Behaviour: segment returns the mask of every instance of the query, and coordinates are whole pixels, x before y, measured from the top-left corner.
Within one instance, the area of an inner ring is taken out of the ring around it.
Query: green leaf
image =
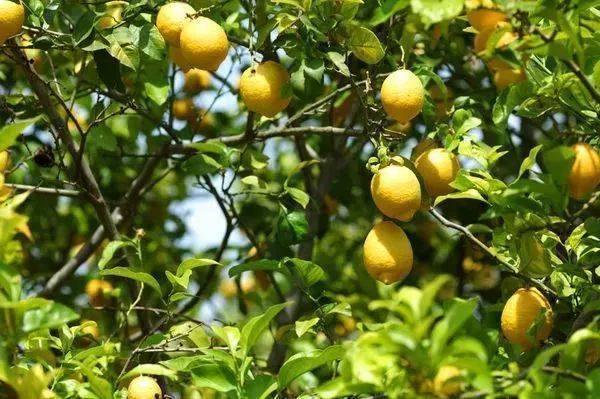
[[[455,299],[450,308],[445,313],[444,318],[435,325],[431,335],[431,353],[433,359],[437,359],[444,349],[448,342],[452,337],[472,315],[477,305],[477,298],[473,298],[468,300],[459,299]]]
[[[293,200],[300,204],[303,208],[306,208],[310,200],[310,199],[309,195],[305,192],[299,189],[292,187],[288,187],[287,186],[286,191],[290,196]]]
[[[413,12],[421,16],[422,21],[427,25],[438,23],[445,20],[450,20],[460,15],[463,8],[463,0],[411,0],[411,4]]]
[[[326,273],[321,267],[316,264],[312,262],[297,258],[286,258],[283,262],[288,266],[292,273],[292,275],[298,276],[304,286],[309,287],[322,280],[326,279]]]
[[[120,64],[116,59],[111,56],[107,50],[101,49],[93,52],[93,55],[98,75],[107,88],[122,93],[126,91],[121,78]]]
[[[377,36],[369,29],[362,27],[353,27],[350,32],[350,36],[348,42],[349,49],[353,52],[356,57],[367,64],[374,64],[380,61],[385,55],[384,50]]]
[[[18,136],[27,128],[38,121],[39,117],[23,120],[17,120],[13,123],[10,123],[0,129],[0,152],[8,148],[14,144]]]
[[[269,397],[269,395],[277,389],[277,383],[274,377],[270,375],[262,374],[264,375],[259,375],[245,383],[244,387],[245,398],[261,399],[265,399]]]
[[[294,380],[303,374],[316,368],[333,361],[341,359],[346,351],[342,345],[334,345],[322,350],[318,350],[308,354],[299,353],[289,358],[282,366],[279,372],[278,381],[278,385],[280,390],[285,388]]]
[[[306,239],[308,232],[308,223],[304,214],[304,213],[295,211],[290,213],[281,213],[278,221],[277,230],[277,238],[279,242],[285,245],[289,245],[301,242]]]
[[[88,11],[80,17],[75,25],[72,36],[75,45],[78,45],[90,36],[91,33],[93,32],[96,15],[93,11]]]
[[[305,320],[299,320],[295,322],[295,330],[297,337],[301,337],[313,327],[319,323],[319,317],[315,317]]]
[[[236,379],[234,374],[229,368],[222,364],[207,364],[194,368],[191,372],[193,385],[199,388],[209,388],[221,392],[228,392],[236,389]]]
[[[112,241],[107,244],[102,253],[102,255],[98,263],[99,269],[102,270],[106,267],[113,258],[118,250],[122,248],[130,246],[135,247],[132,242],[119,240],[120,241]]]
[[[222,167],[216,160],[209,156],[205,154],[198,154],[185,161],[183,165],[184,170],[195,175],[200,176],[213,173],[221,169]]]
[[[262,259],[257,261],[249,262],[234,266],[229,269],[229,276],[233,277],[237,276],[246,271],[264,270],[269,271],[274,271],[280,269],[280,262],[278,261],[267,259]]]
[[[125,380],[142,375],[154,375],[163,376],[168,378],[172,380],[177,380],[177,372],[170,369],[164,366],[157,364],[140,364],[122,376],[119,380]]]
[[[337,71],[341,73],[343,75],[347,77],[350,77],[350,72],[348,67],[346,63],[345,57],[341,54],[336,52],[329,52],[328,51],[327,56],[334,65]]]
[[[290,303],[283,303],[272,306],[262,314],[251,319],[245,324],[241,331],[240,348],[243,356],[246,356],[261,335],[267,328],[272,319]]]
[[[550,173],[556,182],[562,185],[566,185],[567,181],[575,155],[573,150],[566,146],[557,146],[542,153],[543,164]]]
[[[469,189],[463,192],[457,192],[437,197],[434,202],[434,206],[438,206],[441,203],[447,200],[452,199],[469,199],[481,201],[488,203],[479,192],[475,189]]]
[[[156,279],[151,275],[147,273],[133,268],[119,267],[114,267],[114,268],[102,270],[100,273],[103,276],[115,276],[132,279],[148,285],[162,296],[162,291],[160,285]]]
[[[543,144],[541,144],[537,146],[533,148],[532,148],[527,158],[524,159],[520,167],[519,172],[517,179],[519,179],[525,172],[525,171],[529,170],[535,165],[536,161],[537,155],[542,148],[543,148]]]
[[[23,331],[30,332],[42,329],[51,329],[59,327],[71,321],[79,319],[80,315],[69,307],[58,303],[53,302],[41,308],[27,311],[23,317]]]

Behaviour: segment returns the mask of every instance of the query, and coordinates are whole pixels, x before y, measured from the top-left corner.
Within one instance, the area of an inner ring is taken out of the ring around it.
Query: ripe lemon
[[[91,306],[96,307],[100,307],[105,305],[107,301],[106,295],[112,291],[113,289],[112,285],[108,281],[97,279],[92,279],[86,284],[85,291],[88,296],[89,302]]]
[[[100,337],[100,332],[97,324],[95,323],[93,324],[89,324],[81,329],[82,334],[87,334],[91,335],[94,339],[98,340]],[[82,322],[89,322],[89,320],[82,320]]]
[[[179,47],[180,45],[180,36],[183,26],[187,21],[189,17],[196,13],[194,9],[190,4],[180,2],[171,2],[161,7],[157,15],[156,24],[157,28],[166,42],[172,46]]]
[[[405,69],[401,69],[390,74],[384,81],[381,88],[381,99],[384,110],[390,117],[401,123],[405,124],[415,117],[422,111],[424,100],[424,88],[419,78],[413,73]]]
[[[581,199],[585,197],[592,191],[593,191],[600,182],[600,157],[595,149],[586,143],[578,143],[571,147],[575,154],[575,159],[570,172],[568,179],[569,192],[571,197],[577,199]]]
[[[460,167],[457,157],[453,153],[442,148],[435,148],[426,151],[417,158],[415,162],[415,166],[422,178],[427,192],[431,198],[450,193],[454,190],[450,185],[456,177]]]
[[[9,38],[20,33],[24,22],[25,14],[24,8],[22,4],[13,2],[8,0],[0,0],[0,44],[2,44]]]
[[[521,69],[515,69],[509,68],[507,69],[501,69],[496,71],[493,76],[493,80],[495,85],[498,90],[502,90],[514,84],[519,83],[525,80],[526,78],[524,71]]]
[[[509,24],[505,22],[500,22],[494,27],[486,29],[481,31],[475,36],[474,43],[474,49],[475,53],[479,53],[485,50],[487,46],[489,40],[494,33],[498,30],[505,29]],[[507,46],[513,42],[517,39],[517,35],[514,32],[508,31],[503,33],[496,43],[494,47],[498,49]]]
[[[172,108],[172,113],[175,118],[180,120],[193,121],[197,115],[196,108],[192,99],[190,98],[183,99],[177,99],[173,101]]]
[[[180,37],[180,42],[181,52],[183,56],[192,67],[211,71],[215,71],[227,56],[229,44],[227,36],[222,27],[212,20],[205,17],[198,17],[184,24]]]
[[[122,7],[119,5],[114,5],[108,7],[104,16],[99,19],[97,24],[100,29],[107,29],[112,27],[122,20]]]
[[[449,365],[445,365],[440,367],[434,379],[434,389],[437,395],[443,397],[447,397],[455,395],[462,390],[462,384],[458,379],[461,375],[461,371],[457,367]]]
[[[5,150],[0,152],[0,172],[4,172],[5,171],[10,167],[11,163],[10,155],[8,151]]]
[[[283,66],[276,62],[268,61],[245,70],[240,79],[240,92],[242,99],[248,110],[252,111],[264,116],[272,117],[286,108],[292,97],[286,97],[282,92],[284,88],[288,83],[290,78],[288,73]]]
[[[127,399],[153,399],[162,398],[162,391],[160,387],[154,379],[150,377],[144,376],[140,376],[133,379],[130,383],[128,387],[128,394]]]
[[[548,338],[552,330],[553,316],[552,308],[546,298],[535,288],[520,288],[507,301],[502,312],[501,319],[501,328],[504,335],[509,342],[520,345],[525,352],[536,346],[542,341]],[[527,332],[534,322],[542,310],[545,310],[544,318],[540,324],[535,336],[535,340],[527,336]]]
[[[488,29],[493,28],[499,23],[507,20],[508,19],[507,15],[502,12],[497,10],[487,9],[482,8],[470,11],[467,15],[468,20],[472,27],[473,27],[478,31],[482,31]]]
[[[169,51],[169,55],[174,64],[178,66],[181,70],[185,72],[189,71],[192,67],[190,63],[184,57],[180,48],[172,47],[170,47]]]
[[[203,90],[208,89],[211,84],[211,74],[207,71],[195,68],[193,68],[186,72],[184,78],[184,85],[183,90],[192,95],[197,94]]]
[[[377,208],[386,216],[403,221],[409,221],[419,209],[421,204],[421,189],[418,178],[413,171],[406,167],[392,164],[379,170],[373,177],[371,183],[371,194]]]
[[[413,253],[410,241],[402,229],[392,222],[388,221],[384,221],[376,224],[367,235],[363,247],[363,258],[365,267],[367,271],[373,278],[386,284],[391,284],[399,281],[405,278],[411,272],[413,261]]]
[[[428,137],[426,137],[413,148],[410,159],[414,161],[415,160],[422,154],[427,151],[431,149],[437,148],[438,146],[437,142],[433,139]]]

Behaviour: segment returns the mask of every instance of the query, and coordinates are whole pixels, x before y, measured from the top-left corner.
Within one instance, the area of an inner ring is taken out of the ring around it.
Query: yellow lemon
[[[268,117],[272,117],[286,108],[290,102],[291,97],[286,96],[282,93],[290,78],[289,74],[281,64],[273,61],[268,61],[252,67],[245,70],[240,79],[240,94],[244,103],[249,110]]]
[[[595,149],[586,143],[579,143],[572,146],[572,149],[575,153],[575,159],[570,172],[568,179],[569,192],[571,197],[577,199],[581,199],[585,197],[592,191],[593,191],[600,182],[600,157]]]
[[[11,163],[10,155],[8,151],[5,150],[0,152],[0,172],[4,172],[5,171],[10,167]]]
[[[20,33],[24,22],[25,14],[24,8],[22,4],[13,2],[8,0],[0,0],[0,44],[2,44],[9,38]]]
[[[431,198],[450,193],[454,190],[450,185],[456,177],[460,167],[457,157],[453,153],[442,148],[435,148],[426,151],[417,158],[415,162],[415,166],[422,178],[427,192]]]
[[[184,24],[180,37],[180,45],[182,54],[189,64],[193,67],[210,71],[215,71],[227,56],[229,44],[227,36],[222,27],[212,20],[205,17],[198,17]]]
[[[481,31],[475,36],[474,43],[474,49],[475,53],[479,53],[485,50],[487,46],[489,40],[494,33],[498,30],[505,29],[509,24],[505,22],[500,22],[494,27],[486,29]],[[507,46],[513,42],[517,39],[517,35],[510,31],[508,31],[503,33],[496,43],[494,48],[501,48]]]
[[[447,397],[458,394],[462,390],[462,386],[461,382],[457,380],[461,375],[461,371],[457,367],[449,365],[445,365],[440,367],[434,379],[434,389],[436,393],[440,396]]]
[[[493,76],[493,80],[495,85],[498,90],[503,90],[511,85],[519,83],[525,80],[526,78],[524,71],[521,69],[515,69],[509,68],[507,69],[501,69],[496,71]]]
[[[196,109],[193,100],[190,98],[183,99],[177,99],[173,101],[172,108],[172,114],[176,119],[190,121],[194,121],[196,114]]]
[[[184,78],[184,91],[190,94],[197,94],[203,90],[208,89],[211,84],[211,74],[207,71],[195,68],[193,68],[186,72]]]
[[[520,345],[525,352],[536,346],[542,341],[548,338],[551,332],[553,323],[553,314],[551,306],[545,297],[535,288],[520,288],[507,301],[502,312],[501,319],[501,328],[504,335],[509,342]],[[542,311],[545,311],[543,318],[534,339],[527,336],[527,331],[534,323]]]
[[[169,51],[169,55],[174,64],[178,66],[181,70],[185,72],[189,71],[192,67],[190,63],[184,57],[180,48],[172,47],[170,47]]]
[[[413,263],[413,253],[410,241],[402,229],[392,222],[388,221],[384,221],[376,224],[367,235],[363,247],[363,258],[365,267],[368,273],[374,278],[386,284],[391,284],[402,280],[410,273]]]
[[[418,178],[409,168],[402,166],[392,164],[381,169],[373,176],[370,189],[373,200],[378,209],[386,216],[403,221],[409,221],[419,209],[421,204],[421,190]]]
[[[128,392],[127,399],[153,399],[162,398],[162,391],[160,387],[154,379],[150,377],[146,376],[140,376],[133,379],[130,383],[128,387]]]
[[[437,142],[433,139],[428,137],[426,137],[414,147],[411,153],[411,157],[410,159],[414,161],[416,159],[422,154],[427,151],[431,149],[437,148],[438,146]]]
[[[179,47],[180,45],[180,36],[183,26],[187,21],[195,12],[194,8],[189,4],[182,2],[171,2],[161,7],[156,18],[156,26],[166,42],[172,46]]]
[[[112,27],[122,20],[122,8],[119,4],[115,6],[109,6],[106,11],[105,15],[98,20],[98,27],[101,29],[107,29]]]
[[[470,11],[467,15],[468,20],[472,27],[473,27],[478,31],[482,31],[487,29],[494,28],[498,23],[506,21],[508,19],[507,15],[500,11],[496,10],[482,8]]]
[[[91,306],[95,307],[99,307],[104,306],[107,302],[105,295],[114,289],[108,281],[97,279],[92,279],[86,284],[85,291],[88,296],[89,302]]]
[[[95,323],[93,324],[89,324],[82,328],[81,331],[83,334],[87,334],[92,336],[94,339],[98,340],[100,337],[100,332],[97,324]],[[83,320],[83,322],[89,322],[89,320]]]
[[[415,117],[422,111],[424,100],[424,88],[419,78],[413,73],[405,69],[401,69],[390,74],[384,81],[381,88],[381,99],[384,110],[390,117],[401,123],[405,124]]]

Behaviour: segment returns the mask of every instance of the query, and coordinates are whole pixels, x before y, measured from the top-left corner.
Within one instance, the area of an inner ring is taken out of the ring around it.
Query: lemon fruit
[[[384,110],[390,117],[401,123],[405,124],[415,117],[422,111],[424,100],[424,88],[419,78],[413,73],[405,69],[401,69],[390,74],[384,81],[381,88],[381,99]]]
[[[575,154],[575,159],[570,171],[568,178],[569,193],[572,198],[578,199],[582,199],[595,189],[600,182],[600,157],[597,151],[587,143],[578,143],[571,147]]]
[[[427,137],[426,138],[419,142],[413,149],[411,153],[411,158],[409,158],[413,161],[417,159],[420,155],[427,151],[438,147],[437,143],[434,139]]]
[[[5,171],[10,167],[11,163],[10,155],[8,151],[5,150],[0,152],[0,172],[4,172]]]
[[[100,332],[97,324],[95,323],[91,324],[91,323],[80,329],[83,334],[91,335],[97,341],[100,337]],[[83,322],[91,322],[88,320],[83,320]]]
[[[111,292],[113,289],[112,285],[108,281],[97,279],[92,279],[86,284],[85,291],[88,296],[89,302],[91,306],[95,307],[99,307],[104,306],[107,302],[107,294]]]
[[[421,188],[417,176],[408,167],[392,164],[388,166],[380,169],[373,177],[371,181],[371,194],[374,202],[378,209],[386,216],[402,221],[409,221],[419,209],[421,204]]]
[[[170,47],[169,51],[169,55],[174,64],[178,66],[181,70],[185,72],[189,71],[192,67],[190,63],[184,57],[180,48],[172,47]]]
[[[440,367],[434,379],[434,390],[436,394],[442,397],[447,397],[455,395],[462,390],[462,385],[459,379],[461,375],[461,371],[457,367],[449,365],[445,365]]]
[[[272,117],[286,108],[292,98],[283,94],[284,88],[289,82],[290,78],[288,73],[282,65],[273,61],[268,61],[249,68],[245,70],[240,79],[240,92],[242,99],[248,110],[252,111],[267,117]]]
[[[493,79],[494,84],[498,90],[502,90],[514,84],[524,81],[526,77],[524,71],[521,69],[505,68],[507,69],[501,69],[494,72]],[[494,69],[496,67],[490,67],[490,69]]]
[[[481,31],[475,36],[474,43],[474,49],[475,53],[479,53],[485,50],[492,35],[498,30],[505,30],[509,23],[504,22],[500,22],[494,27],[486,29]],[[503,33],[495,44],[495,48],[499,49],[507,46],[516,40],[517,36],[513,31],[507,31]]]
[[[212,20],[205,17],[198,17],[184,24],[180,37],[180,46],[182,55],[192,67],[210,71],[215,71],[227,56],[229,45],[228,39],[226,34],[222,27]]]
[[[552,330],[553,316],[552,308],[546,298],[535,288],[519,288],[507,301],[502,312],[501,319],[501,328],[504,335],[509,342],[520,345],[525,352],[536,346],[542,341],[548,338]],[[527,332],[532,326],[542,311],[545,311],[544,315],[536,332],[535,338],[527,336]]]
[[[422,178],[427,192],[430,197],[434,198],[441,195],[446,195],[454,190],[450,185],[456,177],[460,168],[460,165],[456,156],[452,153],[442,148],[435,148],[426,151],[417,158],[415,162],[415,166]]]
[[[25,14],[24,8],[22,4],[13,2],[8,0],[0,0],[0,44],[3,44],[7,39],[20,33],[24,22]]]
[[[207,71],[195,68],[193,68],[186,72],[184,76],[184,84],[183,89],[188,93],[194,95],[200,92],[209,88],[211,84],[211,74]]]
[[[161,7],[156,18],[156,26],[166,42],[172,46],[179,47],[180,45],[180,37],[183,26],[195,12],[194,8],[189,4],[181,2],[171,2]]]
[[[119,5],[109,5],[104,16],[99,19],[97,24],[100,29],[108,29],[114,26],[122,20],[122,7]]]
[[[367,271],[373,278],[386,284],[391,284],[399,281],[403,279],[410,273],[413,263],[413,253],[410,241],[402,229],[392,222],[388,221],[384,221],[376,224],[367,235],[363,247],[363,258],[365,267]]]
[[[195,120],[197,114],[196,112],[196,108],[192,99],[190,98],[183,99],[177,99],[173,101],[172,108],[172,113],[175,118],[180,120],[193,121]]]
[[[158,399],[162,398],[162,391],[160,387],[154,379],[150,377],[144,376],[140,376],[133,379],[130,383],[128,387],[127,394],[127,399]]]
[[[468,20],[471,26],[475,28],[478,31],[482,31],[487,29],[494,28],[498,23],[507,21],[507,15],[500,11],[496,10],[481,8],[483,9],[477,9],[470,11],[467,15]]]

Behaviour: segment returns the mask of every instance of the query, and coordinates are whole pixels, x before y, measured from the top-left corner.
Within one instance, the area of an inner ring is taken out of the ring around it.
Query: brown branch
[[[41,194],[57,195],[61,196],[74,197],[78,197],[84,195],[81,191],[65,189],[46,187],[26,185],[9,183],[5,183],[4,186],[13,189],[20,191],[30,191]]]

